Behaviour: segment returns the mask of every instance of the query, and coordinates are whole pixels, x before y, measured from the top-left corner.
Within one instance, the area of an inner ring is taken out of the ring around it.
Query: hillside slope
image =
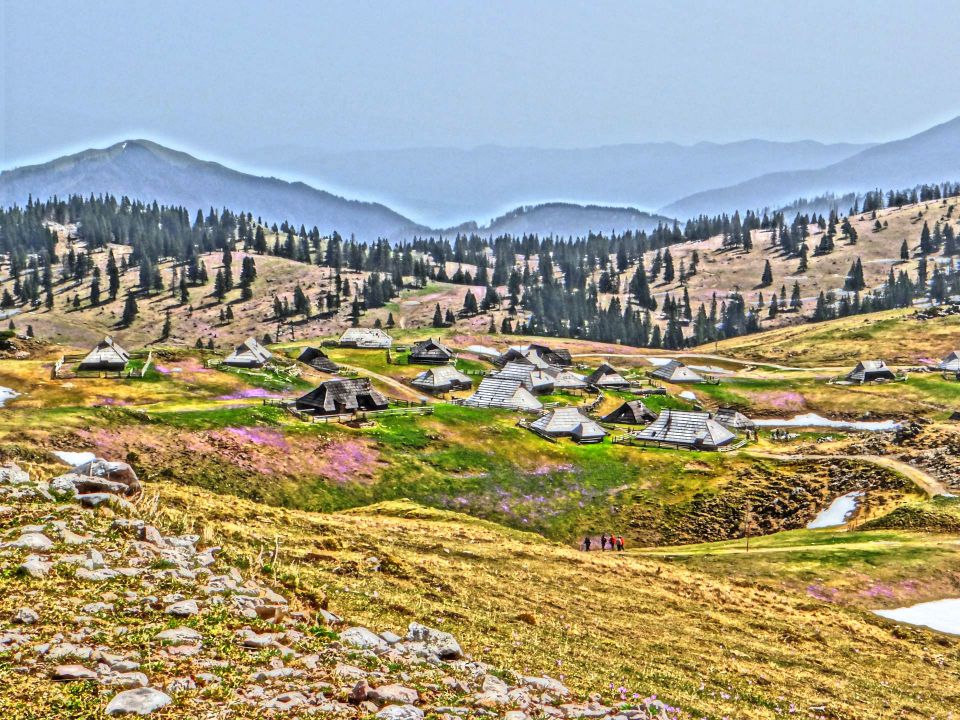
[[[822,168],[768,173],[740,183],[695,193],[662,207],[661,212],[670,216],[689,217],[702,213],[710,214],[760,208],[778,208],[801,198],[809,198],[827,193],[862,192],[872,188],[899,189],[925,183],[955,182],[960,179],[960,117],[910,137],[874,146]]]

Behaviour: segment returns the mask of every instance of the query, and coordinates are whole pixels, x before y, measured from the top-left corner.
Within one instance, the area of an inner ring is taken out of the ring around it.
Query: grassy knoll
[[[469,652],[490,661],[522,663],[524,671],[554,673],[576,688],[607,687],[606,698],[656,693],[696,718],[771,718],[782,716],[847,718],[884,717],[945,717],[960,700],[960,685],[954,669],[960,657],[959,642],[924,630],[896,626],[854,605],[825,600],[770,573],[703,568],[698,562],[630,554],[587,554],[476,519],[400,501],[328,516],[268,507],[169,484],[156,485],[167,524],[202,534],[207,541],[222,543],[231,559],[248,564],[278,548],[277,561],[264,568],[281,582],[357,622],[400,629],[413,618],[455,631]],[[933,576],[958,559],[955,545],[944,545],[911,568]],[[892,564],[875,569],[862,562],[862,582],[883,581]],[[375,556],[381,561],[377,572],[364,559]],[[810,572],[830,573],[833,566],[821,564]]]
[[[921,321],[910,317],[916,312],[911,309],[899,309],[838,319],[823,323],[805,324],[775,329],[755,335],[722,341],[716,345],[716,352],[745,360],[805,367],[852,367],[859,358],[882,358],[891,364],[914,365],[931,360],[937,361],[954,348],[960,330],[960,316],[951,316]],[[711,344],[698,349],[706,353],[714,353],[715,346]]]

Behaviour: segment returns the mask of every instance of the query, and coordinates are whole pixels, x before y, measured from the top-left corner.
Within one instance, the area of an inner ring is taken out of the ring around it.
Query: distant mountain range
[[[784,207],[802,198],[960,180],[960,122],[958,118],[908,138],[876,145],[824,144],[812,142],[779,143],[755,140],[726,144],[700,143],[689,147],[672,144],[623,145],[579,150],[485,147],[468,150],[433,148],[343,153],[310,153],[278,148],[262,153],[263,162],[324,179],[324,183],[362,196],[384,198],[410,212],[435,220],[428,225],[377,202],[352,200],[302,183],[246,174],[146,140],[132,140],[0,173],[0,205],[23,204],[29,196],[44,199],[53,195],[108,193],[191,208],[224,207],[251,212],[269,222],[288,221],[367,240],[383,237],[398,240],[420,235],[458,232],[576,235],[634,229],[650,230],[659,223],[703,214]]]
[[[192,209],[214,207],[248,212],[269,222],[287,221],[311,227],[316,224],[323,233],[336,231],[368,241],[381,237],[396,240],[431,234],[465,231],[583,235],[590,231],[649,229],[669,219],[632,209],[553,203],[537,207],[521,207],[482,226],[472,220],[450,229],[438,229],[419,224],[381,204],[351,200],[300,183],[246,174],[146,140],[127,140],[103,149],[92,149],[44,163],[0,172],[0,205],[24,204],[31,197],[42,199],[73,194],[88,195],[106,193]]]
[[[880,188],[886,190],[912,187],[917,184],[960,181],[960,117],[907,138],[870,147],[837,162],[815,169],[767,173],[737,184],[696,193],[664,206],[660,212],[677,217],[687,217],[704,212],[710,214],[740,208],[781,207],[802,198],[809,198],[826,193],[842,194]]]
[[[704,142],[689,146],[672,143],[629,144],[578,149],[483,146],[471,149],[428,148],[337,152],[287,146],[272,147],[253,151],[247,158],[259,166],[292,172],[348,195],[375,198],[420,221],[438,226],[457,225],[466,218],[479,220],[498,216],[516,206],[558,202],[635,207],[649,212],[693,193],[745,181],[765,173],[819,168],[849,157],[871,146],[846,144],[827,145],[815,142],[774,142],[752,140],[723,144]]]

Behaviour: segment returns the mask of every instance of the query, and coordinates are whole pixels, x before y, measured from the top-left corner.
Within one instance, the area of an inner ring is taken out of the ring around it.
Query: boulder
[[[340,639],[345,643],[359,649],[368,649],[373,650],[386,649],[388,646],[385,640],[368,629],[363,627],[352,627],[345,630],[340,633]]]
[[[18,539],[7,544],[9,547],[26,549],[38,552],[46,552],[53,548],[54,542],[41,532],[25,532]]]
[[[0,467],[0,484],[6,484],[15,486],[29,484],[31,481],[28,473],[15,464],[11,464]]]
[[[31,608],[27,607],[21,607],[13,617],[13,622],[18,624],[31,625],[37,622],[40,618],[38,613]]]
[[[56,477],[49,482],[49,490],[57,495],[73,498],[80,494],[103,493],[122,495],[128,494],[128,487],[122,483],[114,482],[101,477],[78,475],[79,474],[70,473]]]
[[[56,667],[51,675],[51,679],[56,682],[97,681],[98,677],[97,673],[81,665],[72,664],[74,665],[61,665]]]
[[[177,627],[163,630],[156,635],[154,639],[161,642],[175,645],[196,643],[202,641],[202,635],[195,629],[188,627]]]
[[[411,623],[408,628],[408,632],[405,639],[409,642],[422,645],[427,651],[443,660],[451,660],[461,658],[463,654],[458,642],[450,633],[438,630],[416,623]]]
[[[195,615],[200,611],[196,600],[191,599],[187,599],[176,602],[174,602],[167,606],[164,612],[175,617],[187,617]]]
[[[368,690],[366,698],[378,704],[389,704],[412,705],[418,702],[419,698],[418,692],[414,689],[397,684],[390,684]]]
[[[105,712],[108,716],[131,715],[138,715],[143,716],[148,715],[172,702],[172,698],[164,692],[148,687],[142,687],[121,692],[112,699],[106,707]]]
[[[138,495],[143,490],[135,472],[130,465],[124,462],[108,461],[101,458],[97,458],[72,468],[71,474],[101,478],[111,482],[123,485],[126,489],[123,494],[130,497]]]
[[[411,705],[389,705],[377,712],[376,717],[380,720],[422,720],[424,716],[423,711],[418,708]]]

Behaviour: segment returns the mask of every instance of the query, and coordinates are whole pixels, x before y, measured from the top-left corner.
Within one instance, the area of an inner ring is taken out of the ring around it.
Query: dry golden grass
[[[321,515],[271,508],[166,484],[158,486],[167,523],[197,531],[239,556],[255,557],[262,548],[279,547],[278,561],[270,570],[305,596],[325,597],[331,609],[360,624],[398,629],[415,619],[454,631],[473,655],[527,671],[558,674],[579,691],[603,688],[606,699],[618,698],[618,688],[645,696],[652,693],[698,717],[772,718],[796,712],[801,717],[858,718],[945,718],[960,700],[960,681],[955,670],[960,654],[956,640],[922,630],[898,627],[854,606],[821,601],[787,578],[768,573],[739,572],[726,565],[720,571],[638,554],[585,554],[526,533],[400,501],[342,514]],[[926,564],[931,574],[957,560],[957,547],[948,545],[929,550]],[[379,557],[382,571],[365,570],[364,558]],[[855,573],[869,573],[870,564],[857,562]],[[829,562],[818,567],[827,577],[835,570]]]

